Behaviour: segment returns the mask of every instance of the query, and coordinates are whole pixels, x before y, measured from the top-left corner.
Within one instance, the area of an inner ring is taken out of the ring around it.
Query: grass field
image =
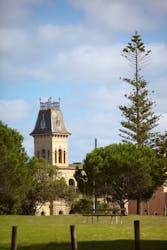
[[[167,217],[153,216],[127,216],[123,217],[123,224],[111,224],[109,217],[100,218],[99,224],[91,224],[91,217],[87,222],[87,218],[80,215],[71,215],[67,216],[61,215],[59,216],[42,216],[38,217],[32,216],[0,216],[0,250],[9,250],[11,242],[11,230],[12,226],[18,226],[18,235],[17,240],[18,250],[71,250],[70,239],[70,225],[76,225],[76,231],[78,243],[78,250],[134,250],[134,230],[133,226],[134,220],[140,220],[141,244],[141,250],[167,250]]]

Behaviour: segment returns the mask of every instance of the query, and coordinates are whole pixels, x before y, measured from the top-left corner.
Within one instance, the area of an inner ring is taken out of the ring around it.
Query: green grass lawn
[[[123,217],[123,224],[111,224],[109,216],[100,218],[99,223],[91,224],[91,217],[87,222],[87,218],[80,215],[62,215],[60,216],[42,216],[38,217],[34,216],[0,216],[0,250],[9,250],[11,242],[11,234],[12,226],[18,226],[18,235],[17,240],[18,250],[71,250],[70,239],[70,225],[76,225],[76,231],[78,243],[78,250],[134,250],[134,230],[133,226],[134,220],[140,220],[141,244],[141,250],[167,250],[167,217],[153,216],[127,216]]]

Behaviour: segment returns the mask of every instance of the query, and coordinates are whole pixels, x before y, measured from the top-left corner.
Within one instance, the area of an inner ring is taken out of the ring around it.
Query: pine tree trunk
[[[140,203],[141,201],[139,197],[136,201],[137,203],[136,212],[139,216],[141,213],[141,208]]]

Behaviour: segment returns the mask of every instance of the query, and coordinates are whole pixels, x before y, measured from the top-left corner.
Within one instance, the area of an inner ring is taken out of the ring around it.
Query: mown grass
[[[76,225],[76,229],[78,244],[78,250],[130,250],[134,250],[134,230],[133,226],[134,220],[140,220],[141,244],[141,250],[167,250],[167,217],[153,216],[127,216],[123,217],[123,224],[111,224],[110,217],[104,217],[100,218],[99,223],[92,224],[91,218],[88,219],[80,215],[72,215],[66,216],[62,215],[60,216],[42,216],[38,217],[34,216],[0,216],[0,250],[9,250],[11,242],[11,230],[12,226],[18,226],[18,236],[17,240],[18,250],[71,250],[70,239],[70,225]]]

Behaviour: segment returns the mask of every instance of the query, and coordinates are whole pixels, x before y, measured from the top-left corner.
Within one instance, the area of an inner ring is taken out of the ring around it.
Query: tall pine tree
[[[139,34],[136,31],[131,40],[126,47],[122,50],[122,56],[126,58],[134,69],[134,79],[124,78],[123,80],[132,86],[132,91],[129,95],[125,94],[125,96],[130,102],[125,106],[119,106],[119,108],[122,112],[122,116],[125,118],[120,122],[123,128],[119,130],[121,131],[120,135],[123,139],[124,142],[131,142],[142,145],[146,144],[150,138],[152,134],[152,129],[157,126],[157,122],[160,117],[153,112],[152,109],[154,102],[148,98],[149,92],[147,89],[147,83],[140,74],[142,68],[148,60],[151,51],[145,49],[145,46]]]
[[[123,139],[123,142],[131,142],[137,145],[145,145],[150,142],[153,135],[152,129],[156,127],[160,116],[156,115],[152,110],[154,103],[149,97],[149,92],[147,88],[147,83],[144,79],[140,74],[142,68],[148,60],[151,52],[150,50],[146,50],[144,43],[143,43],[140,35],[136,31],[127,46],[122,50],[122,56],[126,58],[134,70],[134,79],[124,78],[123,80],[132,86],[132,90],[129,94],[125,94],[125,96],[130,102],[125,106],[119,106],[119,108],[122,112],[122,117],[125,118],[121,121],[122,129],[120,129],[120,135]],[[141,197],[137,197],[137,213],[140,214],[140,202],[142,199]]]

